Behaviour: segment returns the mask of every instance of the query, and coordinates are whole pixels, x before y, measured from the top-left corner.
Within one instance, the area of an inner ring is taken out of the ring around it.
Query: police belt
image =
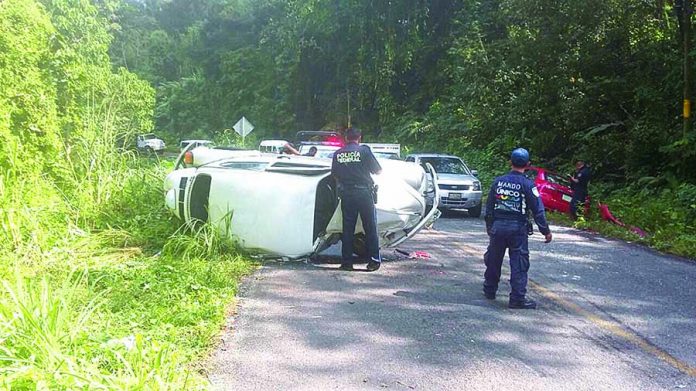
[[[526,222],[528,220],[526,216],[527,215],[522,215],[504,214],[506,215],[498,214],[494,214],[493,219],[493,221],[499,220],[512,221],[516,221],[522,223]]]

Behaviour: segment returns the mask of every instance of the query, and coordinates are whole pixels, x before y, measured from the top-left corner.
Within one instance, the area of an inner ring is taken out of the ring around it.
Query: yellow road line
[[[566,309],[576,313],[594,324],[616,336],[620,337],[632,343],[647,353],[652,355],[690,376],[696,378],[696,367],[690,365],[651,343],[643,337],[620,326],[615,322],[604,319],[584,309],[576,304],[564,299],[555,293],[533,281],[530,280],[529,283],[531,287],[545,298],[555,302]]]

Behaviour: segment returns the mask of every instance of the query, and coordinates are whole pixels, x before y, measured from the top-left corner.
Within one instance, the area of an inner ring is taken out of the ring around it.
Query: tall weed
[[[174,257],[179,257],[185,260],[191,260],[195,258],[200,258],[213,259],[220,257],[236,256],[242,253],[242,251],[234,240],[222,234],[230,230],[223,228],[231,225],[232,212],[223,218],[222,229],[210,223],[194,223],[182,225],[168,240],[163,249],[163,254]]]
[[[100,346],[90,343],[89,324],[104,301],[100,295],[88,297],[88,281],[86,273],[72,273],[55,289],[46,277],[36,280],[29,280],[17,274],[13,283],[3,282],[4,295],[0,301],[0,331],[3,338],[0,342],[0,386],[10,389],[142,389],[196,388],[196,378],[181,367],[173,352],[140,336],[132,337],[133,343],[108,342]],[[115,358],[111,367],[105,367],[103,357]]]

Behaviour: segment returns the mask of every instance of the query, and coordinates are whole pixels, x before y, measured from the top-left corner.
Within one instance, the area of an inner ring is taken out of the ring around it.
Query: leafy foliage
[[[667,4],[641,1],[583,1],[524,0],[440,2],[376,2],[312,0],[279,1],[209,0],[200,2],[151,0],[124,4],[117,13],[121,27],[112,50],[114,61],[144,76],[158,85],[157,126],[173,138],[185,138],[194,131],[213,137],[244,115],[255,123],[260,137],[288,136],[301,129],[339,128],[347,124],[349,111],[353,122],[367,130],[366,139],[396,140],[418,150],[470,151],[485,150],[500,158],[516,145],[529,147],[537,160],[555,166],[581,157],[592,162],[598,177],[615,178],[674,175],[683,180],[696,180],[684,157],[692,156],[695,134],[683,134],[680,127],[681,59],[677,25]]]
[[[154,90],[124,68],[112,73],[108,52],[110,37],[106,29],[106,23],[89,1],[49,1],[45,2],[8,0],[0,4],[0,131],[3,141],[0,145],[0,198],[3,203],[0,219],[3,223],[0,233],[1,245],[6,250],[16,250],[27,244],[47,248],[66,234],[66,219],[75,224],[108,200],[119,178],[127,167],[124,159],[116,153],[116,141],[153,128],[151,114],[154,101]],[[52,237],[35,237],[39,233]]]
[[[200,389],[206,384],[188,363],[208,349],[224,320],[225,309],[236,288],[236,281],[251,268],[248,261],[235,253],[209,250],[204,241],[190,250],[185,261],[179,250],[156,256],[168,241],[182,243],[177,225],[161,204],[161,181],[165,168],[160,162],[139,158],[123,148],[136,134],[152,131],[156,92],[147,82],[122,67],[112,67],[109,50],[115,25],[108,20],[119,7],[120,1],[54,0],[0,0],[0,206],[0,389]]]

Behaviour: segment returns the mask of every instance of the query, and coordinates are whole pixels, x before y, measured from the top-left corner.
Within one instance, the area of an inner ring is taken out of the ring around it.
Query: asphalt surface
[[[434,229],[422,232],[399,248],[408,251],[422,250],[430,253],[431,259],[410,259],[387,249],[382,269],[374,273],[338,271],[335,256],[322,256],[322,263],[296,262],[268,262],[243,284],[236,315],[231,317],[220,347],[211,359],[209,377],[215,390],[381,389],[423,390],[696,390],[696,262],[658,254],[642,247],[562,227],[552,227],[556,239],[547,246],[538,232],[531,240],[530,296],[541,304],[538,310],[511,310],[507,308],[509,267],[505,266],[497,301],[488,301],[482,296],[483,253],[487,244],[483,221],[461,215],[436,221]]]

